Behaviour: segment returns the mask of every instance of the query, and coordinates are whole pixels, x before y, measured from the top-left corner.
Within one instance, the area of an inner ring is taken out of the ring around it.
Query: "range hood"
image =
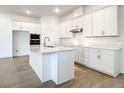
[[[70,32],[75,33],[79,33],[83,32],[83,28],[77,28],[79,29],[74,29],[70,30]]]

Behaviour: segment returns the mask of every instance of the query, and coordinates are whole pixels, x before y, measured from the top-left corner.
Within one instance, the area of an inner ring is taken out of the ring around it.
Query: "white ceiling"
[[[47,16],[61,16],[65,15],[70,12],[77,7],[79,6],[76,5],[0,5],[0,12],[3,13],[14,14],[24,16],[34,17]],[[60,11],[57,15],[54,11],[54,10],[57,6],[60,10]],[[27,10],[31,11],[32,14],[30,15],[28,15],[24,12]]]

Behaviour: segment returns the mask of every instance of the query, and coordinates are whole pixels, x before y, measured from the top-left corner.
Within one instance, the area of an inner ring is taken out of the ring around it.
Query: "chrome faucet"
[[[47,47],[46,42],[46,40],[47,38],[50,43],[50,38],[49,37],[45,37],[44,40],[44,47]]]

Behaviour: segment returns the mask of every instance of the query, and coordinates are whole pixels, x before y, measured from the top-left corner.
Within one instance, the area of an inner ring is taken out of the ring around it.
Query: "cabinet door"
[[[89,15],[85,15],[83,18],[83,32],[84,36],[91,36],[92,34],[92,14],[87,14]]]
[[[65,51],[63,52],[59,52],[58,55],[58,84],[60,84],[74,78],[74,51]]]
[[[71,28],[71,21],[67,21],[62,23],[62,27],[63,37],[72,37],[72,33],[70,32]]]
[[[21,22],[22,30],[23,31],[29,31],[29,23],[27,22]]]
[[[21,31],[22,30],[21,26],[21,22],[17,21],[12,21],[12,30],[19,31]]]
[[[77,29],[82,28],[83,21],[82,16],[80,17],[78,17],[72,20],[72,29]]]
[[[33,23],[29,23],[29,31],[30,33],[35,34],[35,24]]]
[[[113,51],[105,50],[101,50],[101,60],[100,64],[101,64],[100,70],[104,71],[111,74],[114,74],[114,52]]]
[[[78,63],[79,61],[79,51],[78,47],[75,47],[75,62]]]
[[[85,65],[85,61],[84,54],[84,47],[83,46],[79,46],[79,53],[78,51],[79,55],[78,53],[78,59],[80,64]]]
[[[93,68],[97,69],[97,70],[105,72],[110,74],[114,74],[114,52],[112,51],[100,49],[89,49],[89,65]]]
[[[98,54],[98,51],[95,49],[90,48],[89,51],[89,66],[96,69],[100,69],[101,56],[99,52]]]
[[[36,34],[40,34],[41,33],[40,24],[35,23],[35,30]]]
[[[87,66],[89,66],[89,48],[84,48],[84,64]]]
[[[100,10],[100,11],[93,13],[93,36],[103,36],[105,32],[104,26],[105,28],[104,23],[104,18],[105,20],[104,15],[104,10]]]
[[[105,35],[108,36],[114,35],[118,35],[117,24],[117,6],[111,6],[113,7],[106,8],[105,11]]]

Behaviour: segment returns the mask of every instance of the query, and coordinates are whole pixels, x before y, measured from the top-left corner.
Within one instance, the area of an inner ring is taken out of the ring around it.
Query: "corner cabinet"
[[[116,77],[120,72],[119,73],[120,61],[120,57],[119,59],[120,55],[120,51],[119,50],[115,50],[101,49],[93,48],[89,48],[88,59],[89,59],[88,64],[89,62],[89,67],[99,71],[105,73],[114,77]]]

